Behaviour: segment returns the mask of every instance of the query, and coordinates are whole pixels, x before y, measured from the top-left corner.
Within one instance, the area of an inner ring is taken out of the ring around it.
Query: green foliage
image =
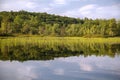
[[[0,12],[0,35],[6,35],[23,34],[23,35],[26,34],[45,36],[77,36],[90,37],[94,37],[98,36],[103,37],[111,37],[120,36],[120,21],[117,22],[115,19],[107,19],[109,20],[103,19],[96,19],[94,20],[86,18],[85,19],[73,18],[63,16],[53,15],[45,13],[39,13],[23,11],[24,10],[17,12],[10,11],[12,12]]]

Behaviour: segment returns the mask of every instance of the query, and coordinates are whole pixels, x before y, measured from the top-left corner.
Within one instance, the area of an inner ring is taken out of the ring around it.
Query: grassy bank
[[[20,44],[27,43],[52,43],[50,42],[59,43],[77,43],[75,42],[80,43],[104,43],[115,44],[120,43],[120,38],[119,37],[111,38],[90,38],[76,37],[41,37],[35,36],[29,37],[25,37],[21,36],[23,37],[0,37],[0,43],[9,42],[12,44],[13,43],[22,43]]]

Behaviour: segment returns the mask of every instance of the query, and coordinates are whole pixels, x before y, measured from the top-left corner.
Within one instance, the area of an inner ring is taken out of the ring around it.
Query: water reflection
[[[78,42],[70,43],[51,43],[13,43],[12,45],[10,42],[6,42],[11,44],[2,43],[0,43],[0,79],[3,80],[119,80],[120,78],[120,44],[115,44],[95,43],[82,43]]]
[[[0,61],[0,78],[3,80],[14,80],[12,79],[19,80],[67,80],[81,80],[79,79],[86,80],[119,80],[120,78],[120,57],[115,56],[114,58],[111,58],[107,56],[103,57],[90,56],[85,58],[84,56],[78,56],[80,57],[76,57],[58,58],[53,59],[55,60],[45,61],[26,61],[22,63],[17,61],[11,61],[13,62],[5,61]]]
[[[93,55],[98,56],[106,56],[115,57],[115,55],[119,55],[120,51],[120,44],[85,44],[81,43],[77,44],[77,43],[73,45],[68,46],[70,45],[44,45],[34,44],[30,44],[20,45],[22,44],[10,46],[11,45],[1,45],[0,48],[0,59],[3,60],[12,60],[10,61],[15,60],[23,61],[30,60],[53,60],[54,58],[63,57],[77,56],[82,55],[85,57]]]

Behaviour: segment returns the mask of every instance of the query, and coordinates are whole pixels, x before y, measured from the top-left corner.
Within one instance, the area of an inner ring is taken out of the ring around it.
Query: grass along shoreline
[[[0,43],[9,42],[11,42],[11,44],[15,42],[16,42],[20,43],[18,42],[23,43],[43,43],[41,42],[46,43],[48,42],[49,44],[50,42],[55,43],[55,42],[60,43],[77,43],[75,42],[80,43],[101,43],[116,44],[120,44],[120,37],[108,38],[90,38],[76,37],[43,37],[34,36],[30,37],[0,37]]]

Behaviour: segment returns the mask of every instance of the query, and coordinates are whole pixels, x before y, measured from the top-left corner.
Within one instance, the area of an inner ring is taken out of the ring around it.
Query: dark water
[[[120,45],[118,44],[92,44],[86,45],[81,44],[71,45],[71,47],[70,47],[66,45],[56,45],[52,46],[44,45],[41,46],[37,45],[25,44],[27,45],[14,45],[16,46],[2,45],[0,47],[0,80],[120,80]]]

